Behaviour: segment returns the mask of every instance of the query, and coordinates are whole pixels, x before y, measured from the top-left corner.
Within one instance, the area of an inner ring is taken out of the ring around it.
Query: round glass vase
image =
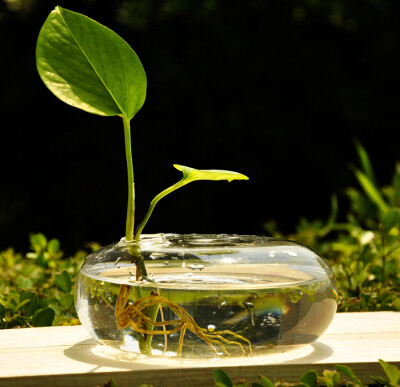
[[[99,344],[103,344],[122,350],[149,356],[165,356],[191,358],[256,356],[292,350],[313,342],[324,332],[334,317],[337,306],[337,293],[332,272],[325,260],[312,250],[294,242],[265,237],[230,235],[199,235],[158,234],[154,235],[143,235],[139,242],[126,242],[123,237],[119,242],[102,248],[88,256],[77,278],[75,288],[75,303],[80,320]]]

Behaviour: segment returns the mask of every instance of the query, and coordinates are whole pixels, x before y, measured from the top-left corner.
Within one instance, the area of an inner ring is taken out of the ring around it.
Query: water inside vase
[[[176,256],[163,253],[162,257],[146,263],[150,281],[136,281],[134,264],[126,262],[99,262],[87,268],[83,267],[76,282],[76,306],[80,319],[99,343],[127,351],[140,353],[139,338],[147,335],[128,326],[122,329],[118,328],[115,310],[122,287],[129,290],[129,301],[123,306],[134,305],[139,293],[142,299],[151,299],[155,294],[170,303],[161,303],[155,322],[174,321],[168,325],[154,326],[151,343],[151,355],[176,356],[181,350],[180,356],[185,358],[264,355],[270,353],[285,352],[313,342],[326,330],[336,312],[337,298],[333,276],[323,265],[300,265],[292,263],[250,262],[243,261],[240,265],[233,264],[229,260],[215,264],[209,254],[208,260],[180,260]],[[132,307],[129,316],[137,319],[138,315]],[[197,327],[192,327],[192,318]]]

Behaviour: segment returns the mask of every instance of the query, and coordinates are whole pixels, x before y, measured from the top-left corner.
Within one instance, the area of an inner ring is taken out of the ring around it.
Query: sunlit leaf
[[[131,119],[142,106],[146,95],[146,75],[139,59],[136,54],[126,42],[114,32],[101,24],[81,14],[57,6],[49,15],[42,28],[38,38],[36,52],[36,61],[39,74],[46,86],[60,99],[70,105],[84,110],[91,113],[108,116],[123,115]]]
[[[388,363],[381,359],[379,359],[379,362],[381,366],[385,372],[390,381],[393,386],[398,386],[400,383],[400,371],[396,366],[388,364]]]
[[[233,180],[248,180],[248,177],[242,174],[236,172],[223,170],[198,170],[190,167],[174,164],[174,167],[183,173],[182,179],[173,185],[163,191],[156,196],[152,201],[144,219],[141,223],[136,231],[135,236],[137,240],[140,236],[142,231],[153,211],[155,206],[158,202],[161,199],[170,193],[194,181],[205,180],[219,181],[222,180],[228,180],[229,182]]]
[[[183,178],[182,180],[186,183],[199,180],[215,180],[213,181],[225,180],[229,181],[236,180],[248,180],[248,177],[242,174],[236,172],[224,170],[198,170],[190,167],[174,164],[174,167],[183,173]]]

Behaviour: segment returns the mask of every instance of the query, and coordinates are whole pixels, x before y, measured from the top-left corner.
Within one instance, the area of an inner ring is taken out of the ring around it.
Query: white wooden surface
[[[105,357],[102,347],[97,346],[82,326],[15,329],[11,330],[0,330],[0,386],[94,386],[103,384],[112,377],[117,381],[118,387],[130,386],[135,387],[143,383],[153,384],[154,387],[213,386],[212,370],[219,368],[224,369],[234,381],[244,377],[248,383],[258,380],[257,375],[262,374],[273,380],[281,377],[288,381],[298,381],[299,377],[307,371],[313,369],[320,372],[325,369],[333,369],[335,364],[348,365],[364,383],[372,383],[369,375],[384,375],[378,362],[379,358],[400,367],[400,312],[370,312],[366,313],[341,313],[336,315],[334,321],[323,336],[312,345],[291,353],[241,359],[229,359],[198,361],[158,358],[147,359],[126,354],[121,360],[115,352],[112,357]]]

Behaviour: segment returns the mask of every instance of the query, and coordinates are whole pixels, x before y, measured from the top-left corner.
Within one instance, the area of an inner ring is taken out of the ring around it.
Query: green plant
[[[294,386],[299,387],[316,387],[321,385],[329,387],[349,386],[360,387],[366,387],[348,366],[340,365],[336,365],[334,371],[330,370],[324,370],[321,376],[315,371],[311,370],[307,372],[301,377],[297,383],[288,383],[281,379],[277,381],[273,382],[263,375],[259,375],[259,379],[260,383],[254,382],[249,385],[243,378],[236,383],[233,383],[231,379],[225,371],[218,369],[213,371],[214,379],[216,387],[245,387],[249,386],[254,387]],[[382,360],[378,360],[387,377],[387,380],[381,377],[371,376],[371,379],[381,386],[396,387],[400,385],[400,372],[396,366],[390,365]]]
[[[2,269],[0,276],[0,328],[60,325],[72,325],[79,324],[74,307],[73,283],[83,259],[87,255],[87,251],[78,251],[74,256],[65,259],[58,240],[54,239],[49,240],[42,234],[30,234],[31,251],[24,256],[10,248],[0,253],[0,265]]]
[[[377,182],[373,167],[368,154],[364,147],[357,140],[356,147],[360,162],[360,167],[352,166],[354,174],[360,188],[348,187],[345,192],[349,202],[349,208],[345,222],[338,222],[338,201],[335,194],[332,198],[332,208],[330,217],[327,221],[302,219],[298,225],[295,233],[285,236],[279,232],[274,222],[269,222],[265,224],[266,231],[274,235],[294,240],[312,247],[322,254],[330,263],[338,283],[340,298],[339,311],[394,310],[400,310],[400,180],[400,164],[396,165],[391,185],[380,187]]]
[[[320,377],[316,371],[312,370],[308,371],[300,378],[298,382],[292,383],[285,382],[283,378],[274,382],[262,375],[258,375],[259,382],[253,382],[249,384],[242,377],[238,382],[234,383],[227,373],[221,369],[217,369],[213,371],[214,382],[216,387],[273,387],[277,386],[281,387],[316,387],[320,386],[335,387],[343,386],[366,387],[348,366],[340,365],[336,365],[334,371],[325,369]],[[380,359],[379,362],[387,377],[387,379],[380,377],[370,376],[375,383],[374,385],[390,387],[398,387],[400,384],[400,370],[395,366],[391,365]],[[117,387],[116,381],[112,379],[101,386],[103,387]],[[141,385],[137,387],[152,387],[152,385]]]
[[[218,170],[196,170],[192,168],[176,165],[174,166],[183,173],[183,179],[162,192],[153,199],[144,219],[134,233],[135,215],[135,193],[131,138],[131,120],[141,108],[145,101],[147,84],[146,74],[138,57],[129,45],[113,31],[81,14],[57,6],[49,15],[40,32],[37,43],[36,54],[37,69],[45,85],[60,99],[70,105],[91,113],[106,116],[120,116],[123,122],[128,179],[128,201],[126,223],[126,241],[139,240],[142,231],[158,201],[163,197],[190,182],[198,180],[248,180],[246,176],[235,172]]]
[[[118,116],[122,118],[124,133],[128,180],[128,199],[125,238],[127,242],[139,241],[142,231],[159,200],[179,188],[191,182],[201,180],[248,180],[246,176],[236,172],[219,170],[197,170],[193,168],[177,165],[173,165],[184,174],[182,179],[156,196],[152,201],[143,221],[134,232],[135,216],[135,198],[134,173],[132,159],[131,128],[131,120],[141,108],[145,100],[147,84],[146,74],[137,55],[125,41],[110,29],[83,15],[57,6],[50,14],[43,25],[38,38],[36,52],[36,62],[39,75],[47,87],[60,99],[70,105],[91,113],[106,116]],[[131,318],[131,325],[139,334],[139,345],[142,353],[150,353],[150,346],[154,324],[161,305],[157,302],[146,308],[143,322],[137,327]],[[129,248],[131,259],[136,265],[136,280],[148,280],[146,268],[137,243],[131,243]],[[119,304],[114,310],[118,326],[124,326],[122,320],[124,315]],[[122,285],[119,300],[123,300],[122,308],[126,307],[127,299],[121,294],[129,294],[130,287]],[[142,296],[141,287],[135,287],[136,298],[140,300]]]

